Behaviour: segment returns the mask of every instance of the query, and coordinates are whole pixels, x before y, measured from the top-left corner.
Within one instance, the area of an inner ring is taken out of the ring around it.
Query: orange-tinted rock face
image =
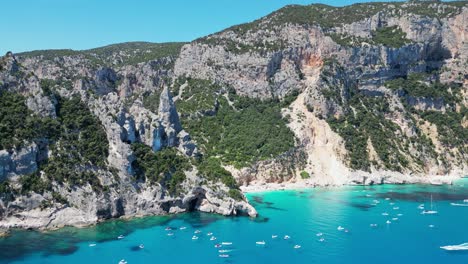
[[[315,68],[319,68],[323,66],[323,59],[318,55],[312,54],[306,61],[306,66],[314,67]]]

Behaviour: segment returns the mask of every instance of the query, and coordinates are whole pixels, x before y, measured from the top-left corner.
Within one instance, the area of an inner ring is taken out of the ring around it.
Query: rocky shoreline
[[[454,181],[467,177],[465,176],[457,175],[439,176],[441,175],[423,176],[400,175],[399,177],[375,178],[367,178],[367,180],[371,179],[379,179],[384,181],[375,182],[371,183],[367,181],[365,183],[350,179],[347,183],[339,183],[323,184],[312,179],[304,180],[294,180],[278,183],[253,183],[247,186],[241,186],[242,193],[252,193],[274,191],[307,189],[321,187],[334,187],[358,185],[366,185],[397,184],[419,184],[442,185],[452,185]]]

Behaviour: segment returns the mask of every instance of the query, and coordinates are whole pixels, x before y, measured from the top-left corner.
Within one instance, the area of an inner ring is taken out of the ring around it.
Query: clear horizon
[[[264,16],[286,5],[295,4],[305,5],[315,3],[322,3],[334,6],[342,6],[360,2],[370,2],[351,0],[273,0],[269,1],[259,0],[227,0],[223,1],[207,0],[192,1],[184,0],[173,0],[168,2],[145,0],[119,0],[109,1],[81,0],[80,2],[57,0],[16,0],[3,3],[2,23],[0,23],[0,29],[4,34],[4,38],[0,43],[0,54],[5,54],[8,50],[17,53],[34,50],[51,49],[69,49],[80,50],[94,48],[117,43],[138,41],[151,42],[188,42],[200,37],[217,32],[234,25],[249,22]]]

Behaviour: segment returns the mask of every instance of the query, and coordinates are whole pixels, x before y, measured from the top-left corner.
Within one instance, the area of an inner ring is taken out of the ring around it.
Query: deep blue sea
[[[90,263],[117,263],[124,258],[129,264],[140,263],[204,263],[208,264],[229,263],[257,264],[268,263],[357,263],[361,264],[412,263],[468,263],[468,252],[449,253],[438,247],[468,242],[468,207],[453,206],[449,203],[461,203],[468,198],[468,179],[463,179],[450,186],[406,185],[358,186],[334,188],[320,188],[292,191],[279,191],[247,194],[261,216],[256,219],[245,217],[225,217],[207,214],[193,213],[161,217],[149,217],[125,221],[121,220],[111,221],[92,227],[80,229],[69,228],[43,233],[32,231],[14,231],[10,237],[0,239],[0,263],[20,263],[24,264],[57,263],[75,264]],[[418,207],[422,203],[429,210],[431,195],[433,199],[433,209],[439,212],[435,215],[423,215]],[[215,248],[215,244],[229,241],[233,245],[224,245],[220,248]],[[200,230],[198,241],[192,239],[195,230]],[[256,245],[257,241],[264,241],[266,245]],[[220,254],[227,254],[228,258],[220,258]],[[123,239],[116,239],[120,235],[124,235]],[[140,244],[144,245],[143,249],[138,248]],[[217,239],[211,241],[212,235]],[[223,253],[218,250],[229,250]],[[167,226],[173,230],[167,231]],[[291,238],[285,240],[286,235]],[[300,244],[300,248],[293,247]]]

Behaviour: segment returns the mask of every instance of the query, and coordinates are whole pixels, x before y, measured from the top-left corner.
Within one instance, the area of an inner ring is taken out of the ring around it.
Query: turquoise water
[[[451,253],[441,250],[439,246],[468,243],[468,207],[451,207],[450,202],[462,203],[462,199],[468,199],[468,179],[464,179],[451,186],[391,185],[364,187],[321,188],[295,191],[282,191],[248,194],[249,198],[262,216],[254,220],[247,217],[226,217],[196,213],[164,217],[150,217],[127,221],[113,221],[83,229],[70,228],[44,233],[32,231],[16,231],[9,237],[0,239],[0,263],[118,263],[122,258],[131,263],[256,263],[380,263],[468,263],[468,253]],[[429,207],[431,194],[437,215],[422,215],[418,205],[424,203]],[[227,258],[219,258],[218,249],[232,250]],[[215,243],[233,242],[233,245],[214,248]],[[198,240],[191,240],[196,229],[202,230]],[[210,241],[207,232],[212,232],[218,240]],[[318,232],[323,233],[324,242],[319,241]],[[343,226],[348,232],[336,230],[338,226]],[[263,246],[256,245],[257,240],[267,243]],[[291,236],[289,240],[282,239],[286,235]],[[300,249],[294,249],[294,245],[301,245]],[[144,249],[138,248],[139,244],[144,244]],[[122,235],[126,237],[119,240],[117,236]],[[175,230],[165,231],[168,226]],[[279,235],[275,240],[271,235]],[[378,224],[377,228],[369,225]],[[380,202],[373,206],[375,200]],[[387,219],[393,223],[386,224]],[[168,236],[169,231],[175,235]]]

